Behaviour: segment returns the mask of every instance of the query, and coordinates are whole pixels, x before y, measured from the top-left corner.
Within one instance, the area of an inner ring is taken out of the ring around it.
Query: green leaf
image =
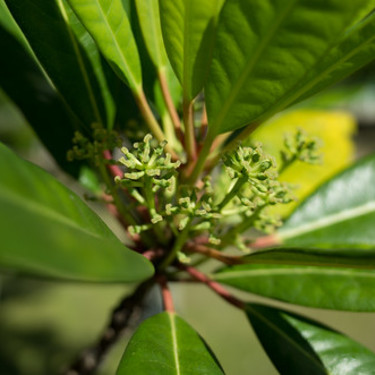
[[[137,48],[131,28],[124,2],[120,0],[68,0],[78,17],[89,32],[97,44],[100,50],[118,75],[135,92],[141,91],[142,78],[140,62]]]
[[[51,86],[43,74],[35,61],[19,41],[0,26],[0,51],[6,51],[6,58],[0,58],[0,86],[11,100],[16,104],[42,142],[61,167],[66,171],[74,175],[78,175],[79,164],[68,162],[66,156],[66,152],[71,146],[75,128],[79,127],[79,123],[75,120],[66,106],[63,102],[58,94]]]
[[[130,341],[118,368],[117,375],[134,374],[175,375],[207,375],[224,374],[219,363],[207,345],[199,335],[182,319],[174,313],[165,312],[154,316],[142,323]]]
[[[62,0],[62,3],[65,10],[68,22],[80,44],[83,48],[90,62],[95,73],[96,78],[100,87],[100,92],[103,99],[106,110],[106,116],[105,123],[110,130],[113,126],[115,114],[116,110],[114,100],[110,91],[110,84],[114,79],[111,74],[115,75],[107,63],[102,57],[93,39],[78,19],[66,0]]]
[[[135,0],[136,7],[140,25],[147,49],[154,64],[159,69],[163,69],[167,65],[168,61],[163,41],[161,27],[160,19],[159,2],[154,0]]]
[[[0,250],[0,266],[33,275],[71,280],[105,282],[128,282],[141,280],[151,276],[153,271],[152,265],[142,256],[124,247],[121,243],[96,214],[91,211],[76,195],[48,174],[39,168],[20,159],[4,146],[0,144],[0,173],[1,177],[0,190],[0,233],[2,244]]]
[[[106,117],[104,105],[99,84],[87,53],[77,39],[68,23],[67,4],[62,0],[46,1],[40,0],[5,0],[13,16],[25,35],[33,51],[49,77],[70,107],[83,123],[87,126],[94,122],[103,124]]]
[[[361,269],[375,269],[375,252],[364,250],[342,250],[332,253],[322,249],[312,249],[308,250],[302,249],[282,249],[277,248],[270,250],[258,251],[244,257],[242,259],[244,263],[253,264],[291,265],[320,266],[329,266],[339,268],[339,267]]]
[[[375,191],[374,187],[375,175],[375,154],[362,160],[344,171],[323,185],[311,195],[296,209],[278,232],[278,236],[284,247],[317,248],[326,248],[333,252],[340,248],[357,249],[375,249],[375,233],[373,224],[375,219]]]
[[[215,40],[215,32],[218,15],[224,2],[223,0],[177,0],[173,1],[167,0],[160,0],[160,12],[162,29],[165,46],[172,66],[182,86],[185,100],[192,100],[202,89],[208,74],[210,64]]]
[[[370,263],[367,268],[365,264],[366,257],[361,260],[356,260],[350,265],[350,259],[326,258],[321,254],[320,264],[316,265],[319,260],[319,253],[312,257],[299,258],[291,253],[289,262],[285,255],[281,259],[269,260],[255,259],[254,264],[246,264],[222,269],[212,277],[217,281],[251,293],[295,304],[306,306],[329,309],[352,311],[375,311],[375,297],[374,293],[375,281],[374,256],[369,257]]]
[[[292,313],[256,304],[249,304],[246,310],[249,321],[268,355],[281,375],[321,375],[325,374],[342,375],[375,374],[375,354],[363,346],[343,334],[317,322]]]
[[[351,1],[331,0],[266,0],[258,1],[236,0],[227,0],[221,12],[217,29],[217,38],[206,91],[208,117],[212,130],[216,134],[234,130],[254,122],[262,121],[283,108],[290,102],[294,101],[301,82],[324,61],[325,57],[334,49],[348,28],[368,6],[370,0]]]

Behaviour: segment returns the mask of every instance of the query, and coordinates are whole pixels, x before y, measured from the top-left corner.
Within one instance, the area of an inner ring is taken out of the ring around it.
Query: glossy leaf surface
[[[0,144],[0,173],[1,177],[0,190],[0,234],[2,242],[0,253],[0,266],[33,275],[71,280],[106,282],[128,282],[141,280],[151,276],[153,271],[151,263],[141,256],[125,248],[121,243],[96,214],[92,212],[81,199],[40,168],[20,159],[4,146]]]
[[[323,185],[304,201],[292,214],[280,230],[278,235],[282,242],[284,247],[317,248],[326,248],[335,251],[340,248],[352,249],[357,248],[371,249],[375,248],[375,233],[374,229],[375,211],[375,191],[374,187],[375,175],[375,156],[370,156],[357,163]]]
[[[75,114],[88,128],[92,122],[104,123],[105,116],[105,107],[102,99],[100,87],[94,71],[86,52],[82,47],[68,24],[68,18],[66,4],[63,0],[46,1],[40,0],[5,0],[13,16],[25,35],[39,61],[51,80]]]
[[[73,9],[83,24],[89,32],[112,67],[122,80],[127,83],[132,90],[138,92],[142,84],[142,77],[139,57],[137,48],[131,28],[128,14],[125,7],[126,3],[120,0],[68,0]]]
[[[263,261],[257,260],[252,264],[247,264],[225,268],[213,276],[216,281],[235,287],[242,290],[263,296],[280,300],[294,304],[320,308],[351,311],[375,311],[375,298],[374,294],[375,282],[375,273],[373,257],[369,258],[372,263],[365,265],[365,258],[361,260],[357,259],[351,263],[347,258],[338,263],[339,259],[323,259],[323,254],[319,263],[319,256],[311,257],[307,254],[304,265],[298,253],[294,259],[292,254],[288,254],[290,258],[284,256],[273,261],[269,259]]]
[[[194,98],[202,88],[207,77],[213,49],[215,41],[215,33],[217,21],[217,17],[223,4],[223,0],[160,0],[160,8],[161,22],[164,41],[170,62],[183,88],[184,97],[189,100]]]
[[[44,75],[35,61],[18,40],[0,26],[0,49],[7,52],[6,58],[0,58],[0,86],[11,100],[16,104],[21,112],[42,142],[57,162],[61,168],[73,175],[78,175],[78,171],[79,167],[78,163],[67,162],[66,153],[71,146],[75,128],[79,127],[80,123],[73,117],[69,110],[56,91],[52,87]]]
[[[154,316],[142,323],[133,336],[127,347],[118,369],[117,375],[134,374],[175,375],[222,375],[223,371],[207,345],[199,335],[182,319],[174,313],[165,312]]]
[[[375,354],[363,346],[346,336],[314,321],[295,314],[257,304],[248,304],[247,309],[247,316],[266,352],[281,375],[298,375],[302,374],[311,375],[342,375],[375,374]]]
[[[217,36],[209,78],[206,88],[208,119],[214,133],[221,133],[237,129],[255,121],[261,121],[284,108],[289,103],[295,101],[300,89],[300,85],[331,51],[336,45],[347,29],[357,18],[362,9],[367,8],[370,0],[363,0],[354,2],[335,0],[264,0],[258,1],[236,0],[227,0],[220,15],[217,31]]]

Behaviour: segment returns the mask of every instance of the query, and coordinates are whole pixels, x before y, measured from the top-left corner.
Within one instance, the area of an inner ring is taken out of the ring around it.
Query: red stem
[[[274,235],[270,235],[262,237],[257,238],[254,242],[250,244],[250,248],[254,249],[256,250],[275,246],[280,245],[280,240],[277,236],[277,235],[272,234]]]
[[[172,295],[168,286],[166,278],[164,276],[160,275],[161,276],[158,276],[157,280],[161,288],[162,297],[165,311],[172,313],[174,313],[175,312]]]
[[[192,267],[186,266],[181,265],[180,268],[185,271],[189,273],[193,278],[207,285],[208,287],[225,300],[236,307],[241,309],[245,309],[245,303],[235,297],[219,284],[212,280],[207,276],[196,269]]]
[[[117,177],[123,178],[124,173],[123,172],[119,166],[112,164],[106,164],[108,170],[109,170],[113,177],[119,176]],[[104,149],[103,154],[104,159],[112,161],[113,159],[111,152],[109,150],[105,150]]]

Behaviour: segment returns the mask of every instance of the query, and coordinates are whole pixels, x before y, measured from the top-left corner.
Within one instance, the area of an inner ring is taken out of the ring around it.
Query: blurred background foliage
[[[107,322],[110,311],[131,288],[119,285],[67,284],[44,280],[38,280],[7,274],[0,275],[0,375],[57,375],[75,356],[79,351],[94,342]],[[284,135],[299,127],[304,129],[308,134],[317,136],[322,139],[323,164],[312,166],[294,166],[284,173],[283,179],[299,186],[295,193],[300,200],[330,176],[346,166],[354,159],[374,151],[375,127],[375,64],[358,71],[354,76],[271,120],[253,135],[253,140],[262,141],[267,152],[273,153],[281,147]],[[220,300],[203,286],[189,285],[173,285],[173,293],[176,300],[177,312],[202,334],[219,358],[228,375],[248,374],[269,375],[277,373],[258,343],[243,314]],[[22,156],[42,166],[76,191],[83,192],[70,178],[61,173],[16,108],[0,90],[0,140],[15,150]],[[300,312],[326,323],[375,350],[375,314],[358,314],[302,308],[295,308]],[[113,375],[128,336],[124,336],[102,366],[100,375]],[[158,294],[155,290],[149,298],[146,314],[154,313],[160,306]],[[114,230],[119,230],[110,219],[105,217]],[[248,299],[258,301],[261,299],[246,295]],[[281,214],[285,214],[291,210],[291,206]],[[287,304],[279,304],[287,308]]]

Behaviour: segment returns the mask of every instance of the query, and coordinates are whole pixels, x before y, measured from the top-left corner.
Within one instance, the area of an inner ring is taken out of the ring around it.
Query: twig
[[[236,307],[241,309],[245,309],[245,303],[235,297],[219,284],[211,279],[203,273],[192,267],[181,265],[180,264],[179,268],[189,273],[192,277],[201,282],[207,285],[208,287],[225,300]]]
[[[277,235],[272,234],[267,236],[257,238],[254,242],[251,243],[249,247],[252,249],[256,250],[275,246],[280,245],[280,240],[277,236]]]
[[[97,369],[101,363],[105,355],[108,351],[124,332],[128,328],[134,325],[141,315],[143,301],[146,294],[154,283],[154,280],[149,280],[139,286],[131,296],[126,296],[113,311],[108,325],[100,339],[91,347],[83,351],[69,369],[62,373],[65,375],[84,375],[93,374]]]
[[[157,121],[148,103],[145,95],[143,91],[141,91],[135,94],[135,98],[136,102],[145,121],[151,131],[157,140],[160,142],[164,141],[166,138]],[[178,157],[172,148],[167,144],[164,149],[169,153],[170,153],[173,159],[177,161]]]
[[[177,137],[183,145],[184,139],[184,138],[181,127],[180,119],[172,99],[164,71],[159,71],[158,76],[163,97],[175,130]]]
[[[230,265],[243,264],[243,260],[241,256],[232,256],[224,254],[222,252],[203,245],[197,244],[190,242],[185,247],[186,251],[192,252],[199,253],[215,259],[219,261],[228,265]]]
[[[175,312],[172,294],[168,286],[166,277],[164,275],[160,275],[156,278],[161,288],[162,297],[165,311],[170,312]]]
[[[113,177],[117,177],[123,178],[124,173],[119,166],[112,164],[106,164],[108,170],[109,170]],[[109,150],[105,150],[104,149],[103,154],[104,159],[111,161],[113,158],[111,153]]]
[[[159,258],[163,256],[165,252],[164,251],[164,250],[160,248],[155,248],[157,249],[150,249],[144,252],[143,253],[142,255],[148,259],[150,261],[154,261],[154,260]]]
[[[188,162],[194,162],[197,158],[197,151],[195,135],[194,122],[194,110],[193,101],[185,100],[184,98],[183,105],[183,114],[185,133],[185,148],[188,158]]]

